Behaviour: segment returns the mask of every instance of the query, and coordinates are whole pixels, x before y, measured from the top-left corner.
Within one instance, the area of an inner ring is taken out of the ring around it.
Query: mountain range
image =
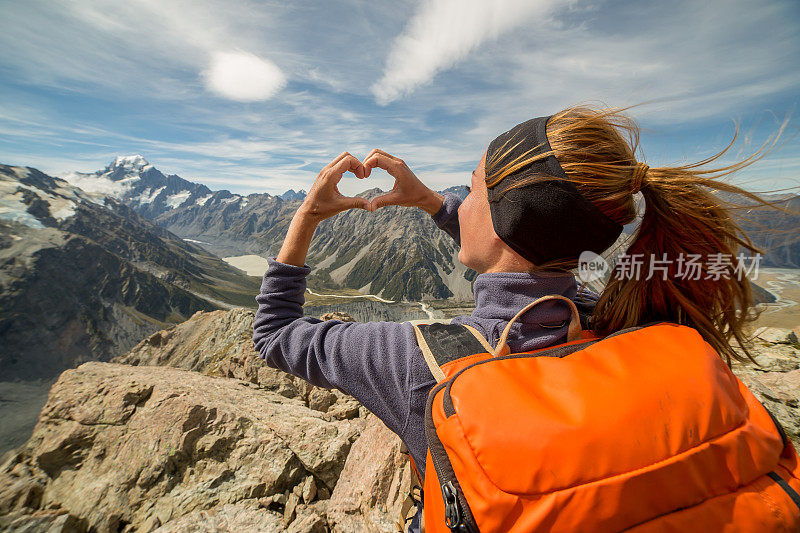
[[[427,214],[417,209],[389,206],[372,213],[356,210],[344,212],[320,224],[311,243],[307,262],[312,268],[308,286],[316,289],[349,288],[395,300],[419,300],[425,298],[453,298],[467,301],[472,299],[472,281],[477,274],[457,261],[458,248],[451,238],[438,229]],[[292,217],[306,193],[291,190],[281,195],[260,194],[238,195],[225,190],[215,191],[173,175],[164,175],[140,155],[118,157],[106,167],[94,173],[72,173],[63,175],[64,179],[86,191],[109,194],[141,215],[186,240],[200,245],[220,257],[254,254],[265,257],[277,255]],[[464,198],[468,192],[466,186],[457,186],[444,190]],[[370,199],[383,192],[375,187],[358,195]]]
[[[126,350],[150,333],[171,324],[182,322],[198,311],[252,305],[258,286],[257,280],[230,266],[202,248],[187,242],[140,216],[124,203],[104,194],[85,192],[61,179],[52,177],[32,168],[0,165],[0,334],[3,340],[0,363],[5,379],[34,379],[53,376],[86,360],[105,360]]]
[[[764,195],[766,200],[791,213],[778,210],[770,207],[758,206],[750,199],[726,196],[737,206],[732,209],[735,219],[756,245],[764,250],[762,266],[788,268],[800,268],[800,196],[791,194]]]

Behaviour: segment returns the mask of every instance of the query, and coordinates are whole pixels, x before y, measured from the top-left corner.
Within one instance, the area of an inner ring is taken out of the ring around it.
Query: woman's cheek
[[[458,255],[458,260],[462,263],[462,253],[464,248],[465,240],[465,232],[466,228],[464,222],[464,218],[462,215],[463,211],[462,210],[464,204],[462,204],[457,211],[457,216],[459,223],[459,229],[460,243]]]

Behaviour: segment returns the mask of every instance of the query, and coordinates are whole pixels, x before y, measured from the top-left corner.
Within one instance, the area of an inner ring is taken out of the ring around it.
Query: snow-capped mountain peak
[[[153,168],[152,166],[141,154],[135,154],[137,155],[117,156],[106,168],[109,170],[120,168],[125,168],[126,170],[137,171],[142,171],[147,170],[147,167]]]
[[[206,186],[190,182],[175,175],[166,176],[152,165],[140,154],[116,156],[104,169],[91,173],[74,172],[63,175],[63,179],[87,192],[102,193],[128,204],[141,214],[153,218],[165,211],[175,209],[182,205],[192,204],[213,193]]]

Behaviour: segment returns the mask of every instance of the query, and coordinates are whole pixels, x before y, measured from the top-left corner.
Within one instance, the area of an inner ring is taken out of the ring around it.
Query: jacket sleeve
[[[451,193],[445,193],[442,206],[438,212],[432,216],[433,220],[438,227],[443,230],[455,240],[456,244],[460,246],[460,230],[458,216],[458,209],[462,201],[459,197]]]
[[[274,257],[267,258],[268,269],[263,278],[260,293],[256,298],[258,308],[255,316],[253,338],[256,351],[268,366],[282,370],[323,388],[336,388],[358,400],[385,423],[395,433],[402,436],[409,417],[413,357],[422,357],[410,322],[344,322],[337,320],[323,321],[317,318],[304,316],[302,307],[305,301],[306,277],[312,269],[307,265],[300,267],[279,262]]]

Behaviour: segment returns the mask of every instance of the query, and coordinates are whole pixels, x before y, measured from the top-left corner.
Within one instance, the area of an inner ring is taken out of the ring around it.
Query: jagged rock
[[[336,532],[370,532],[379,531],[392,532],[396,531],[395,521],[399,519],[401,505],[411,486],[411,476],[410,463],[406,455],[400,453],[401,440],[376,417],[371,414],[367,418],[367,426],[352,448],[338,482],[327,505],[327,517]]]
[[[154,334],[137,345],[127,354],[114,358],[111,362],[134,365],[170,366],[198,372],[212,376],[226,377],[244,380],[285,397],[300,399],[310,408],[328,413],[334,418],[344,420],[358,417],[359,403],[351,397],[339,391],[316,387],[303,380],[271,367],[254,351],[252,340],[253,310],[235,309],[227,311],[198,312],[185,322]],[[348,318],[346,314],[340,313],[341,318]]]
[[[325,412],[337,401],[338,397],[330,390],[315,388],[308,394],[308,406],[313,409]]]
[[[253,351],[252,338],[253,311],[245,309],[235,309],[228,311],[197,312],[189,320],[165,330],[157,332],[138,344],[126,354],[112,359],[112,362],[133,365],[169,366],[200,372],[205,374],[236,378],[257,383],[257,372],[261,361]]]
[[[355,422],[335,419],[305,406],[301,400],[286,398],[240,381],[203,376],[199,373],[164,367],[146,367],[90,362],[63,373],[54,385],[29,442],[7,457],[0,471],[0,514],[34,511],[57,507],[99,531],[139,531],[143,524],[166,526],[183,515],[249,499],[258,507],[258,498],[278,494],[297,486],[310,476],[331,488],[336,484],[352,443],[357,438],[359,427]]]
[[[294,519],[296,515],[296,508],[299,502],[300,502],[300,498],[297,493],[293,492],[289,495],[284,511],[283,518],[283,524],[286,528]]]
[[[0,517],[0,530],[6,533],[84,533],[88,529],[83,521],[67,513],[57,510],[42,510],[29,514],[14,512]]]
[[[780,423],[797,450],[800,450],[800,370],[794,370],[789,372],[761,372],[745,371],[737,372],[740,378]]]
[[[229,533],[267,531],[279,531],[283,529],[280,514],[261,508],[250,499],[232,504],[224,504],[211,509],[192,512],[155,529],[154,533]]]
[[[337,311],[335,312],[330,312],[322,314],[320,317],[321,320],[337,320],[345,322],[356,322],[349,314],[342,312]]]
[[[331,495],[329,490],[324,485],[317,488],[317,495],[320,501],[321,500],[325,500],[329,499]]]
[[[325,517],[325,506],[320,501],[312,505],[307,505],[299,504],[296,510],[296,517],[287,529],[288,533],[325,533],[330,531],[329,524]]]
[[[785,343],[771,343],[763,340],[752,343],[751,351],[756,362],[735,362],[732,368],[735,373],[759,399],[783,427],[796,449],[800,451],[800,349]]]
[[[308,476],[302,485],[301,495],[303,503],[311,503],[316,495],[316,483],[313,476]]]
[[[353,419],[359,417],[365,417],[368,412],[358,401],[338,391],[333,392],[339,397],[336,402],[326,410],[327,414],[337,419]]]
[[[759,340],[769,343],[798,345],[798,338],[796,333],[790,329],[771,327],[763,327],[756,330],[754,334]]]
[[[269,509],[275,507],[285,506],[287,502],[287,498],[286,494],[282,493],[280,494],[275,494],[271,496],[264,498],[259,499],[259,504],[264,508]]]

